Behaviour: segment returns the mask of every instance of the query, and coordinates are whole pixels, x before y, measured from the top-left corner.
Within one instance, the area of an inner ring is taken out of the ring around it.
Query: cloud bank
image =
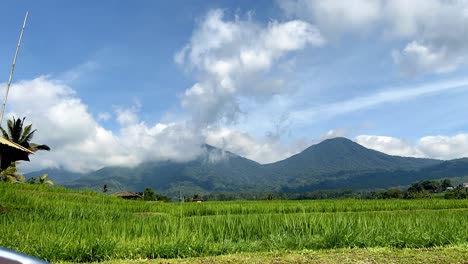
[[[43,76],[29,81],[22,81],[12,86],[8,102],[8,110],[6,118],[27,116],[26,122],[31,122],[38,131],[35,135],[34,142],[48,144],[53,150],[49,152],[39,152],[32,158],[33,162],[24,164],[30,165],[32,169],[44,167],[62,167],[74,171],[88,171],[111,165],[134,166],[143,161],[159,159],[188,160],[197,155],[200,150],[199,143],[203,140],[185,123],[176,123],[148,125],[140,121],[133,109],[117,109],[114,115],[120,126],[117,133],[105,128],[97,122],[101,117],[95,117],[90,113],[86,104],[82,102],[72,88],[64,84]],[[2,91],[6,85],[2,85]]]
[[[389,154],[393,155],[411,157],[430,158],[446,160],[464,157],[468,157],[468,134],[463,133],[452,136],[427,136],[421,138],[415,142],[406,141],[401,139],[386,136],[364,135],[357,136],[355,139],[356,142],[366,147],[380,151]]]
[[[441,73],[453,71],[466,62],[468,51],[468,30],[466,26],[468,22],[468,0],[455,0],[451,1],[443,0],[350,0],[346,1],[334,0],[282,0],[277,2],[287,16],[302,19],[317,25],[319,29],[326,37],[337,38],[344,34],[352,34],[363,35],[369,32],[377,32],[384,38],[401,40],[404,44],[399,48],[394,49],[392,53],[394,61],[400,68],[403,73],[411,75],[422,73]]]
[[[281,75],[270,76],[282,59],[289,53],[303,49],[307,46],[321,46],[325,42],[317,29],[309,23],[298,20],[294,20],[282,23],[273,21],[265,25],[257,23],[249,16],[244,20],[238,17],[230,21],[225,18],[224,11],[217,9],[209,12],[200,24],[196,27],[188,44],[176,54],[175,60],[181,67],[197,76],[197,82],[183,93],[181,100],[181,105],[191,113],[194,123],[199,127],[222,123],[232,123],[242,111],[238,101],[241,98],[256,100],[267,98],[284,92],[289,89]]]

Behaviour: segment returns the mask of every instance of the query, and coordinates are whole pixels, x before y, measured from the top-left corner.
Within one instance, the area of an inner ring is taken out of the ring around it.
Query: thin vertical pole
[[[7,99],[12,80],[15,67],[17,58],[19,51],[22,39],[22,38],[29,12],[27,10],[24,20],[19,39],[13,61],[12,66],[10,73],[9,78],[6,89],[6,93],[3,102],[2,109],[0,115],[0,126],[1,126],[5,109]]]

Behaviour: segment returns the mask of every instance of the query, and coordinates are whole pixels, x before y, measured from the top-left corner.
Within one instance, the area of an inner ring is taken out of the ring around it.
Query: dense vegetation
[[[125,258],[187,257],[217,255],[239,252],[252,252],[282,250],[323,249],[357,247],[409,247],[413,248],[466,245],[468,241],[468,200],[423,199],[413,200],[353,200],[222,202],[192,203],[171,203],[136,201],[129,201],[88,191],[75,192],[58,187],[49,187],[38,185],[1,183],[0,189],[0,245],[52,261],[65,260],[78,262]]]

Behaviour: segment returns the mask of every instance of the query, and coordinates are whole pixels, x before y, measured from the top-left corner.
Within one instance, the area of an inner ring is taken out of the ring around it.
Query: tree
[[[450,179],[445,179],[441,182],[441,186],[443,190],[445,190],[449,187],[453,187],[453,185],[451,183]]]
[[[456,187],[451,191],[446,193],[445,195],[445,199],[464,199],[468,198],[468,188],[462,187],[464,186],[460,184],[460,185]]]
[[[162,201],[166,202],[170,201],[170,198],[166,196],[156,193],[150,187],[146,187],[143,193],[143,200],[148,201]]]
[[[143,200],[148,201],[152,201],[156,200],[155,194],[153,190],[150,188],[148,187],[144,190],[143,195]]]
[[[32,124],[24,126],[25,116],[22,120],[21,118],[15,119],[13,116],[13,119],[7,119],[7,131],[2,127],[0,127],[0,131],[2,132],[3,137],[17,144],[34,152],[40,150],[45,150],[49,151],[50,147],[46,145],[43,145],[29,142],[32,140],[36,129],[32,130]]]

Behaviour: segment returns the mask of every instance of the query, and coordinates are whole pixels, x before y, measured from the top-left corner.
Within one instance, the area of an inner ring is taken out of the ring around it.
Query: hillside
[[[346,138],[336,138],[326,140],[318,144],[309,147],[300,153],[281,161],[271,164],[265,165],[266,168],[288,174],[292,176],[299,174],[317,174],[317,175],[337,172],[342,171],[363,171],[384,170],[388,171],[397,170],[413,170],[437,164],[442,162],[438,160],[402,157],[388,155],[374,150],[368,149]]]
[[[349,188],[357,189],[382,188],[399,185],[400,181],[406,179],[399,179],[397,176],[406,171],[409,176],[415,171],[442,163],[443,161],[437,160],[395,156],[385,154],[381,152],[366,148],[346,138],[332,138],[311,146],[300,153],[281,161],[274,163],[265,165],[265,168],[275,175],[277,180],[286,179],[287,183],[283,189],[296,189],[299,191],[313,189],[313,190],[324,189]],[[394,179],[388,180],[384,175],[394,175]]]
[[[249,192],[262,191],[266,191],[274,185],[266,180],[264,170],[260,164],[227,151],[222,150],[208,145],[203,145],[203,154],[193,161],[185,162],[161,161],[151,162],[147,162],[133,168],[119,167],[107,167],[91,173],[77,180],[65,184],[65,186],[73,188],[89,188],[100,189],[106,183],[111,190],[122,190],[124,189],[136,191],[149,187],[167,194],[177,195],[179,191],[195,193],[204,193],[208,191],[223,192],[235,192],[244,191]]]
[[[384,188],[407,185],[419,180],[430,179],[438,179],[446,177],[456,177],[468,175],[468,159],[463,159],[448,161],[391,156],[377,151],[368,149],[348,139],[342,138],[333,138],[309,147],[302,152],[284,160],[270,164],[263,165],[230,152],[207,145],[202,146],[204,151],[197,159],[186,162],[163,161],[147,162],[133,168],[123,167],[107,167],[88,174],[78,179],[65,183],[64,186],[74,188],[88,188],[100,190],[106,183],[110,191],[125,190],[141,191],[147,187],[172,196],[176,196],[181,192],[188,195],[215,192],[256,192],[260,193],[275,192],[304,192],[325,189],[365,189]]]

